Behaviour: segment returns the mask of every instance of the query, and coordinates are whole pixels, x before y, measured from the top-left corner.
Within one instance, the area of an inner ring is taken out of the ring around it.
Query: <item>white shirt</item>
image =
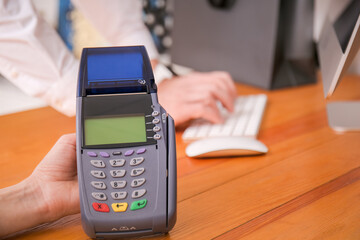
[[[9,80],[29,95],[40,98],[59,111],[69,116],[75,115],[75,97],[79,62],[66,47],[55,30],[51,27],[37,14],[30,0],[14,0],[8,1],[0,0],[0,72]],[[74,4],[93,25],[109,44],[118,46],[137,45],[145,45],[151,59],[157,58],[158,54],[150,35],[142,21],[142,15],[140,2],[136,0],[108,0],[104,1],[94,0],[73,0]]]

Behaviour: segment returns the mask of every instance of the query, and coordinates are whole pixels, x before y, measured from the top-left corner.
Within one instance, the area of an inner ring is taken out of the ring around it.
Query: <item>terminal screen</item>
[[[138,116],[120,116],[101,118],[89,118],[85,119],[84,124],[84,129],[85,145],[89,146],[92,145],[100,145],[115,144],[130,143],[145,142],[147,141],[146,134],[145,118],[144,115]]]
[[[88,82],[108,81],[121,80],[126,80],[143,79],[143,57],[141,53],[133,51],[130,51],[118,53],[114,50],[114,52],[108,53],[109,52],[104,53],[100,52],[94,53],[89,54],[87,58],[87,76]]]

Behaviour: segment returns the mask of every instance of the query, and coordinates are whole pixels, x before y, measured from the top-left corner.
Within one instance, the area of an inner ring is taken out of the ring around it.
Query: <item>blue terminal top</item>
[[[156,87],[149,58],[144,46],[133,46],[129,47],[118,47],[96,48],[84,48],[82,54],[79,72],[78,92],[77,97],[81,96],[101,94],[132,93],[141,92],[145,92],[149,93],[156,92]]]

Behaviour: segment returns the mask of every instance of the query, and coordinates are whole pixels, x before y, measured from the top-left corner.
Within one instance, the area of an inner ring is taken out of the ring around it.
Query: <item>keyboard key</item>
[[[98,203],[94,202],[93,201],[92,206],[95,211],[102,212],[108,212],[110,211],[108,205],[104,203]]]
[[[145,182],[146,181],[145,178],[140,178],[138,179],[134,179],[131,183],[131,187],[137,187],[142,186]]]
[[[117,178],[124,177],[126,172],[126,171],[122,169],[123,170],[111,170],[110,173],[112,177]]]
[[[99,189],[106,189],[107,187],[105,183],[101,181],[92,181],[91,184],[94,188]]]
[[[116,167],[120,167],[124,166],[125,162],[125,159],[113,159],[109,161],[111,166]]]
[[[110,183],[112,187],[112,188],[117,189],[124,188],[126,185],[126,181],[124,180],[120,181],[111,181]]]
[[[197,132],[196,133],[196,138],[202,138],[207,136],[211,128],[211,125],[209,124],[205,124],[201,126],[200,125]]]
[[[124,155],[127,156],[131,156],[134,152],[134,150],[129,150],[127,151],[126,151]]]
[[[112,205],[111,205],[114,212],[123,212],[127,210],[128,204],[129,203],[123,202],[121,203],[112,203]]]
[[[243,109],[244,105],[245,101],[246,103],[246,98],[244,97],[240,97],[236,99],[235,103],[234,112],[237,114]]]
[[[137,169],[132,169],[131,171],[131,175],[132,177],[141,175],[145,170],[144,168],[135,168]]]
[[[144,161],[144,158],[142,157],[139,157],[131,159],[130,164],[130,166],[136,166],[140,164]]]
[[[189,126],[191,127],[187,128],[183,134],[183,139],[191,139],[195,138],[197,132],[197,128],[193,126]]]
[[[209,135],[207,136],[214,137],[220,136],[221,130],[223,126],[224,125],[218,124],[214,124],[213,126],[212,124],[211,130],[210,128]]]
[[[92,166],[99,168],[104,168],[105,166],[104,162],[101,160],[91,160],[90,162]]]
[[[235,128],[235,126],[237,122],[237,118],[233,116],[231,117],[229,117],[226,121],[219,135],[222,136],[230,136],[234,130]]]
[[[90,174],[96,178],[102,179],[106,178],[105,172],[103,171],[96,170],[92,170],[91,172],[92,173]]]
[[[146,193],[146,189],[141,189],[133,191],[131,196],[133,197],[131,198],[139,198],[145,195]]]
[[[127,194],[127,192],[123,191],[121,192],[111,192],[111,197],[116,200],[121,200],[126,198]]]
[[[91,157],[97,157],[97,154],[94,152],[87,152],[87,155]]]
[[[141,148],[137,150],[136,153],[138,154],[142,154],[146,152],[146,148]]]
[[[107,200],[107,195],[106,197],[105,193],[99,192],[94,192],[93,191],[92,196],[94,199],[103,201]]]
[[[109,158],[110,157],[109,153],[105,152],[101,152],[99,153],[101,157],[105,158]]]
[[[247,112],[247,113],[252,111],[255,103],[255,97],[252,95],[251,94],[245,102],[243,110],[242,110],[243,112]]]
[[[234,130],[233,133],[234,136],[242,136],[245,131],[246,125],[248,120],[248,116],[246,115],[241,115],[238,119]]]
[[[145,207],[147,203],[147,199],[142,199],[144,200],[140,200],[132,202],[130,209],[132,210],[136,210],[141,209]]]

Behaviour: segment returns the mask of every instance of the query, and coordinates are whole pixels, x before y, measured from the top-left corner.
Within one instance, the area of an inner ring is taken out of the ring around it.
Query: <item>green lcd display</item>
[[[85,145],[97,145],[116,144],[127,143],[146,142],[146,137],[145,116],[115,116],[117,117],[95,118],[89,118],[85,119],[84,128]]]

